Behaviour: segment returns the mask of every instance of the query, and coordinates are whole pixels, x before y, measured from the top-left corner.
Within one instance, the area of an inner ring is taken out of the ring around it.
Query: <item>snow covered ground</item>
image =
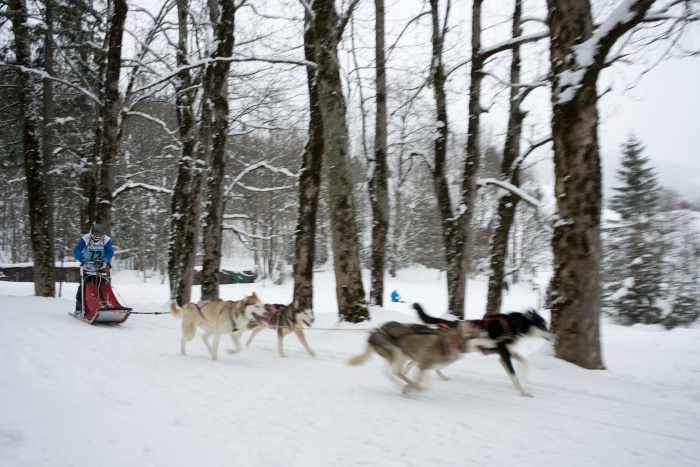
[[[310,345],[319,355],[312,359],[293,335],[284,340],[289,359],[278,357],[274,332],[266,330],[257,337],[251,348],[233,356],[220,351],[220,360],[213,363],[199,337],[188,344],[188,357],[179,356],[181,322],[169,315],[132,315],[124,325],[88,325],[66,316],[73,306],[76,284],[63,284],[63,299],[33,297],[33,284],[0,282],[0,467],[212,466],[505,466],[696,466],[700,457],[700,327],[668,331],[656,326],[621,327],[605,321],[602,328],[605,371],[587,371],[552,357],[551,343],[530,340],[520,348],[530,364],[516,367],[524,386],[536,396],[523,399],[509,381],[495,356],[467,355],[443,371],[453,379],[447,383],[430,373],[427,390],[407,397],[384,374],[384,361],[376,355],[364,366],[348,367],[344,360],[363,351],[368,333],[362,330],[389,320],[416,322],[409,303],[417,300],[434,316],[446,309],[445,285],[434,270],[412,269],[388,279],[387,295],[396,287],[408,303],[389,303],[384,310],[374,310],[371,323],[338,325],[332,272],[317,273],[315,281],[316,330],[306,332]],[[137,278],[133,270],[116,273],[114,283],[125,303],[139,312],[166,311],[168,306],[168,286]],[[222,298],[237,299],[254,290],[268,303],[285,303],[291,299],[292,285],[252,284],[222,286]],[[537,305],[538,297],[528,286],[518,285],[504,298],[509,311]],[[480,280],[469,282],[469,318],[481,317],[486,285]]]

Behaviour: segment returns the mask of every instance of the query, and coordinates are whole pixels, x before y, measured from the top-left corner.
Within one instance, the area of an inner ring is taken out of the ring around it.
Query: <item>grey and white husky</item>
[[[390,372],[390,378],[395,377],[406,383],[401,391],[405,394],[421,389],[425,370],[439,370],[454,362],[469,348],[469,341],[481,335],[483,331],[472,328],[466,323],[452,327],[431,328],[425,325],[415,324],[405,324],[393,321],[386,323],[371,333],[364,353],[351,358],[347,361],[347,365],[360,365],[366,362],[375,352],[388,361]],[[414,382],[403,373],[403,368],[408,361],[414,362],[419,368],[419,374]]]

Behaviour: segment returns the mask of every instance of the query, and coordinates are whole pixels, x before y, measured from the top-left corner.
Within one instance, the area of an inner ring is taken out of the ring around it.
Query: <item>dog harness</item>
[[[205,321],[207,320],[206,316],[205,316],[200,307],[197,303],[193,302],[192,303]],[[230,314],[230,318],[233,326],[233,330],[230,332],[234,332],[238,330],[238,328],[232,314]]]
[[[280,322],[281,316],[277,316],[279,312],[283,309],[284,305],[276,305],[270,304],[265,306],[271,313],[266,316],[262,316],[255,315],[255,319],[259,325],[263,325],[262,321],[264,320],[267,324],[267,325],[279,327],[284,327]],[[287,317],[285,320],[288,325],[285,326],[290,328],[295,327],[297,323],[295,319]]]
[[[498,321],[500,324],[504,332],[504,334],[493,340],[499,343],[505,341],[513,340],[514,336],[509,326],[507,317],[486,317],[479,320],[465,320],[469,325],[473,327],[477,327],[482,329],[486,328],[490,321]]]

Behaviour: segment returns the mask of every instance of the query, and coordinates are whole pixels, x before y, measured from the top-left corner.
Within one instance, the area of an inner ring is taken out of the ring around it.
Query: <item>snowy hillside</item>
[[[364,350],[367,329],[388,320],[416,321],[409,304],[416,300],[436,316],[446,307],[445,286],[434,271],[414,269],[388,279],[388,294],[396,287],[408,303],[389,303],[384,310],[375,310],[372,323],[338,326],[332,273],[322,272],[315,277],[315,329],[305,333],[318,358],[310,357],[293,335],[285,339],[286,359],[278,357],[274,332],[265,330],[250,348],[232,356],[220,351],[220,360],[213,363],[199,337],[188,344],[188,357],[179,356],[181,322],[169,315],[133,315],[122,326],[87,325],[68,316],[77,285],[63,285],[63,299],[33,298],[33,284],[0,282],[0,467],[249,466],[558,466],[695,466],[700,455],[700,328],[667,330],[654,326],[623,327],[603,322],[604,371],[587,371],[554,358],[550,343],[530,340],[519,349],[530,365],[516,367],[524,385],[536,397],[524,398],[518,394],[495,357],[469,354],[443,371],[453,380],[446,382],[429,373],[427,390],[407,397],[384,374],[384,361],[376,355],[364,366],[350,367],[343,362]],[[139,312],[166,311],[168,304],[167,285],[144,283],[130,271],[116,274],[115,286],[127,304]],[[254,284],[222,286],[223,298],[237,299],[254,290],[267,302],[289,302],[292,285]],[[537,305],[538,297],[528,286],[514,286],[504,300],[510,311]],[[487,284],[472,280],[469,285],[469,318],[481,316]],[[230,347],[230,340],[222,340],[222,348]]]

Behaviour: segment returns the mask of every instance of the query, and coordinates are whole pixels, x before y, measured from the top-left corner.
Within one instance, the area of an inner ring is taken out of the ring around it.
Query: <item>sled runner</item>
[[[118,324],[125,322],[131,314],[132,309],[122,305],[111,286],[110,278],[105,268],[106,264],[101,262],[91,262],[80,268],[82,292],[81,310],[68,314],[88,324],[108,322]]]

